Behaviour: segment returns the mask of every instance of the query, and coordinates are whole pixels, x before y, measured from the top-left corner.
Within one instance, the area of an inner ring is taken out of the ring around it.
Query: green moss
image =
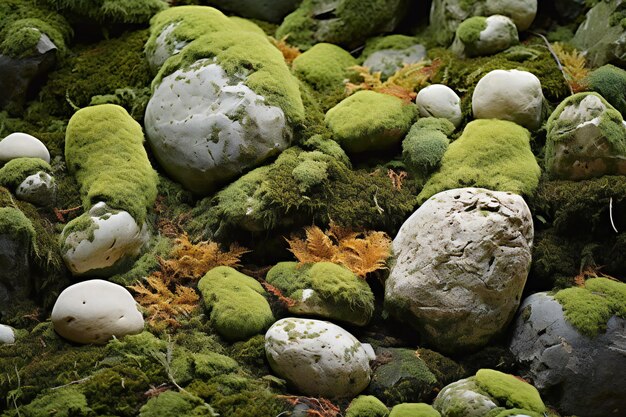
[[[534,240],[533,245],[531,272],[529,276],[528,286],[534,289],[541,290],[549,290],[553,288],[556,282],[569,281],[578,274],[581,264],[581,244],[573,239],[560,236],[552,229],[537,233]]]
[[[441,417],[441,414],[437,411],[431,406],[427,404],[421,403],[407,403],[396,405],[391,411],[388,417]]]
[[[336,264],[328,262],[319,262],[312,265],[307,272],[310,278],[311,286],[323,299],[331,300],[340,305],[344,304],[348,306],[352,309],[357,309],[365,316],[371,316],[374,309],[374,296],[366,281],[357,277],[355,274],[346,268]]]
[[[267,104],[281,108],[290,122],[296,124],[301,123],[304,119],[304,110],[296,78],[290,73],[281,53],[264,37],[256,33],[240,31],[219,31],[204,35],[190,43],[181,53],[167,60],[152,83],[154,87],[159,85],[162,78],[181,68],[186,68],[201,59],[213,59],[230,75],[241,74],[242,70],[247,72],[244,84],[266,99]]]
[[[536,388],[531,385],[516,378],[512,375],[489,369],[481,369],[476,373],[475,380],[476,384],[498,402],[499,405],[509,408],[524,408],[539,413],[544,413],[546,409]]]
[[[134,263],[131,269],[126,272],[108,277],[107,280],[121,285],[131,285],[154,272],[159,268],[159,259],[165,259],[170,253],[174,243],[169,239],[163,236],[157,236],[151,244],[149,249],[139,258]]]
[[[72,31],[64,17],[42,4],[26,0],[5,0],[0,5],[0,40],[0,52],[16,58],[25,57],[34,52],[41,33],[45,33],[63,53],[66,49],[66,43],[71,39]],[[39,33],[34,32],[31,28],[36,29]]]
[[[454,132],[455,128],[453,124],[446,119],[438,119],[429,117],[420,119],[412,126],[402,143],[403,152],[402,157],[408,171],[419,178],[425,179],[439,166],[440,162],[448,147],[450,140],[447,138]]]
[[[198,288],[202,294],[206,308],[210,313],[211,324],[221,336],[230,341],[234,341],[246,339],[267,329],[275,320],[268,303],[264,296],[265,292],[260,284],[252,278],[240,273],[229,267],[218,267],[209,271],[198,283]]]
[[[157,190],[157,177],[148,160],[143,144],[143,133],[140,125],[133,120],[123,108],[113,105],[100,105],[79,110],[72,118],[67,126],[65,157],[68,168],[76,177],[81,189],[84,207],[88,208],[100,201],[106,202],[109,207],[127,211],[141,225],[145,221],[147,210],[151,208],[156,198]]]
[[[380,400],[373,396],[366,395],[362,395],[352,400],[346,412],[345,417],[386,417],[389,415],[389,411],[385,405]]]
[[[172,417],[213,416],[217,415],[199,398],[187,393],[183,393],[172,391],[166,391],[156,397],[150,399],[145,405],[140,408],[139,417]]]
[[[365,47],[359,58],[359,62],[363,62],[372,54],[380,50],[386,50],[390,49],[395,50],[401,50],[406,49],[418,43],[418,41],[415,37],[403,35],[395,34],[393,35],[374,37],[367,40]]]
[[[297,262],[280,262],[271,268],[268,272],[265,279],[270,284],[278,288],[288,297],[297,292],[311,287],[310,276],[308,272],[311,266],[310,264],[299,265]]]
[[[347,167],[351,168],[351,162],[345,152],[337,142],[321,134],[315,134],[301,143],[302,147],[308,150],[315,150],[332,157],[337,161],[341,162]]]
[[[9,161],[0,169],[0,185],[11,189],[15,189],[29,176],[39,172],[52,173],[52,169],[48,163],[38,158],[17,158]]]
[[[343,0],[335,3],[335,8],[331,10],[333,19],[316,18],[319,13],[320,8],[328,7],[324,0],[304,0],[297,10],[285,17],[281,25],[276,32],[276,38],[281,39],[288,36],[289,42],[304,50],[308,49],[317,43],[324,42],[336,44],[348,48],[356,48],[369,37],[389,30],[389,23],[402,8],[404,2],[397,0]]]
[[[18,209],[10,207],[0,207],[0,234],[8,235],[9,236],[20,239],[24,239],[31,242],[35,237],[35,230],[30,220]]]
[[[486,415],[485,417],[502,417],[517,416],[522,415],[530,417],[543,417],[547,414],[534,412],[525,409],[513,408],[515,409],[504,410],[496,409]]]
[[[256,335],[245,341],[234,343],[231,350],[231,356],[241,363],[247,365],[252,369],[255,376],[263,376],[271,373],[266,364],[265,345],[265,339],[264,335]]]
[[[461,137],[451,144],[443,157],[440,169],[431,177],[418,197],[421,204],[436,193],[450,189],[466,187],[481,187],[496,191],[507,191],[530,196],[537,187],[541,171],[530,148],[530,132],[512,122],[496,120],[476,120],[467,125]]]
[[[325,122],[333,134],[333,138],[348,152],[380,151],[394,148],[404,137],[417,116],[417,108],[413,105],[404,103],[400,98],[371,91],[359,91],[346,99],[327,112]]]
[[[420,348],[415,353],[427,366],[429,370],[435,377],[437,381],[438,387],[442,388],[453,382],[461,379],[467,375],[465,369],[452,359],[448,358],[437,352],[424,348]]]
[[[626,71],[610,64],[601,67],[593,71],[587,79],[589,89],[598,93],[605,99],[623,115],[626,114]]]
[[[67,387],[56,390],[52,390],[39,396],[33,401],[20,409],[20,414],[24,416],[33,417],[48,417],[52,415],[60,417],[88,416],[93,415],[93,411],[88,406],[86,397],[77,388],[71,387]]]
[[[465,44],[472,45],[480,40],[480,33],[487,28],[486,17],[480,16],[475,16],[467,19],[460,24],[457,29],[457,37]]]
[[[97,95],[92,97],[89,103],[90,106],[105,104],[114,104],[125,108],[134,119],[140,123],[142,123],[147,105],[151,96],[151,90],[147,87],[142,88],[119,88],[112,94]]]
[[[94,0],[86,1],[64,0],[44,0],[45,3],[65,14],[71,15],[76,19],[88,19],[104,25],[119,23],[135,24],[148,22],[153,15],[168,7],[168,2],[164,0]]]
[[[357,65],[356,59],[351,56],[350,53],[335,45],[326,43],[319,43],[299,56],[293,61],[292,68],[295,75],[303,81],[310,85],[315,92],[318,93],[324,110],[331,108],[339,102],[343,97],[345,86],[344,82],[349,76],[347,68]]]
[[[554,297],[563,307],[565,318],[582,333],[589,337],[594,337],[605,330],[608,320],[614,315],[626,319],[626,284],[603,278],[594,278],[586,281],[584,288],[578,287],[567,288],[556,293]]]
[[[298,184],[300,191],[304,193],[313,187],[322,184],[328,177],[328,166],[327,162],[310,158],[303,158],[302,162],[295,167],[292,172],[293,177]]]

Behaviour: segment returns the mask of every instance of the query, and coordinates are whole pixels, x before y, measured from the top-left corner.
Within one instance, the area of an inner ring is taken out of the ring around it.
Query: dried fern
[[[290,66],[294,60],[300,55],[301,55],[301,51],[296,47],[292,46],[287,43],[288,36],[278,40],[270,36],[270,40],[275,47],[281,52],[285,61]]]
[[[386,268],[386,262],[390,254],[391,239],[383,232],[372,231],[356,232],[346,228],[339,227],[332,223],[326,233],[316,226],[305,228],[306,238],[302,239],[297,238],[287,239],[291,251],[301,264],[320,262],[332,262],[346,267],[360,277],[365,278],[369,273]]]
[[[148,325],[157,331],[161,331],[168,327],[176,328],[180,326],[178,319],[181,316],[188,316],[197,308],[199,297],[195,290],[192,288],[180,285],[176,285],[174,291],[162,280],[157,276],[153,275],[146,278],[147,286],[141,283],[128,287],[136,293],[135,300],[145,309],[148,316]]]
[[[585,66],[587,65],[586,60],[583,54],[574,49],[569,52],[566,50],[562,44],[557,42],[557,43],[552,44],[552,49],[560,62],[567,82],[570,86],[573,93],[578,93],[587,89],[586,78],[590,75],[590,70]]]

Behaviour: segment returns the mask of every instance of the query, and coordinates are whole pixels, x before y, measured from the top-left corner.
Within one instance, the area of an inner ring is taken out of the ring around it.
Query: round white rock
[[[17,188],[15,193],[18,198],[36,205],[45,206],[49,206],[53,205],[55,200],[57,187],[54,178],[46,172],[41,171],[27,177]]]
[[[67,340],[83,344],[104,344],[114,336],[120,338],[126,335],[137,334],[143,331],[144,323],[142,314],[138,311],[136,303],[131,294],[122,286],[107,281],[95,279],[78,283],[65,289],[59,296],[52,310],[51,318],[55,331]]]
[[[49,163],[50,161],[50,155],[45,145],[38,139],[28,134],[19,132],[15,132],[5,137],[0,143],[0,162],[7,162],[13,159],[22,157],[39,158]]]
[[[494,70],[485,75],[477,84],[472,97],[472,106],[474,117],[478,119],[496,119],[512,121],[531,130],[535,130],[542,126],[542,115],[543,95],[540,81],[533,73],[517,70]]]
[[[444,118],[450,121],[456,127],[460,126],[462,119],[462,115],[459,96],[450,88],[441,84],[434,84],[420,90],[416,98],[416,103],[421,117],[429,117]]]
[[[370,360],[376,359],[372,347],[361,343],[352,335],[340,327],[329,322],[316,320],[295,318],[285,318],[275,323],[265,334],[265,346],[267,358],[274,372],[288,381],[302,393],[309,396],[322,396],[327,398],[350,397],[356,396],[369,384],[371,376]]]
[[[13,329],[9,326],[2,324],[0,324],[0,344],[11,344],[15,343],[15,334]]]

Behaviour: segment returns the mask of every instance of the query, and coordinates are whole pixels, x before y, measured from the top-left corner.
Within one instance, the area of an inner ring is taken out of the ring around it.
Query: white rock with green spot
[[[83,344],[104,344],[114,336],[118,338],[128,335],[141,333],[144,328],[144,321],[142,313],[138,310],[136,302],[130,293],[122,286],[103,280],[96,279],[78,283],[66,288],[59,296],[56,301],[51,314],[51,318],[55,331],[67,340]]]
[[[296,318],[285,318],[275,323],[265,334],[265,347],[268,360],[273,371],[280,377],[285,379],[302,394],[309,396],[321,396],[327,398],[350,398],[357,395],[366,388],[370,381],[371,375],[370,361],[376,359],[372,347],[361,343],[352,335],[342,328],[329,322],[316,320]]]
[[[134,218],[126,211],[112,209],[103,202],[98,202],[88,212],[73,220],[65,226],[61,236],[61,250],[63,259],[72,273],[76,275],[90,274],[95,275],[109,275],[124,267],[138,256],[148,242],[150,235],[146,224],[138,225]]]
[[[491,55],[503,51],[519,42],[518,33],[517,29],[513,21],[508,17],[501,15],[493,15],[488,17],[473,17],[462,23],[457,29],[456,36],[451,48],[455,53],[461,57],[470,57]]]
[[[16,189],[15,193],[18,198],[36,205],[43,206],[52,206],[56,198],[57,185],[54,178],[49,174],[43,171],[40,171],[25,178]]]

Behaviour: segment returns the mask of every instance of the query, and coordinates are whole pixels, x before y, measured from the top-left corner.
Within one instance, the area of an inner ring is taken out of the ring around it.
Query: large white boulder
[[[264,97],[257,94],[244,84],[245,76],[229,76],[221,66],[208,59],[201,59],[185,69],[180,69],[165,77],[156,88],[146,110],[145,127],[149,142],[157,159],[168,174],[188,189],[199,194],[207,194],[288,147],[292,137],[292,131],[281,108],[267,104]]]
[[[445,191],[432,196],[404,223],[393,242],[395,261],[385,285],[385,307],[392,315],[416,328],[421,334],[424,342],[444,352],[450,353],[479,348],[485,345],[509,324],[519,304],[530,266],[533,225],[531,213],[523,198],[515,194],[475,188],[463,188]]]
[[[485,75],[477,84],[472,97],[472,106],[474,117],[478,119],[496,119],[512,121],[531,130],[535,130],[541,127],[542,121],[542,107],[544,99],[540,81],[535,75],[527,71],[513,70],[494,70]]]
[[[2,324],[0,324],[0,345],[3,344],[11,344],[15,343],[15,333],[13,329],[9,326]]]
[[[316,320],[295,318],[285,318],[275,323],[267,332],[265,338],[266,355],[273,371],[286,380],[302,393],[308,396],[320,396],[328,398],[354,397],[368,386],[371,376],[370,360],[376,359],[371,346],[362,344],[352,335],[340,327],[329,322]]]
[[[444,118],[450,121],[456,127],[460,126],[462,119],[462,114],[459,96],[450,88],[442,84],[433,84],[422,89],[417,93],[416,102],[421,117],[427,117]]]
[[[55,331],[67,340],[83,344],[104,344],[114,336],[120,338],[126,335],[137,334],[143,331],[144,325],[143,317],[132,296],[124,287],[107,281],[97,279],[77,283],[65,289],[59,296],[56,301],[51,314],[51,318]]]
[[[149,239],[149,232],[145,223],[141,228],[128,212],[109,208],[104,202],[98,202],[89,211],[66,225],[61,236],[61,253],[66,264],[73,274],[99,273],[112,270],[139,255]]]
[[[39,158],[48,163],[50,162],[50,155],[48,150],[44,144],[38,139],[28,134],[19,132],[15,132],[7,136],[2,140],[0,142],[0,164],[16,158],[26,157],[33,158]]]

